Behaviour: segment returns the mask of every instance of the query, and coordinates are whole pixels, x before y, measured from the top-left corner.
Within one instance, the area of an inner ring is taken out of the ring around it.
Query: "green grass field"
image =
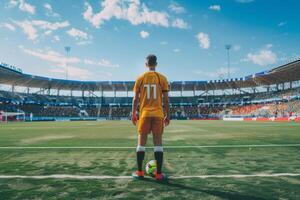
[[[251,199],[300,199],[300,123],[254,122],[193,121],[172,121],[171,126],[167,128],[164,134],[165,158],[164,165],[164,172],[175,178],[166,183],[160,183],[148,178],[144,180],[133,180],[127,177],[134,171],[136,166],[135,157],[136,137],[135,129],[129,121],[104,121],[102,122],[51,122],[17,123],[0,124],[0,199],[152,199]],[[73,175],[73,178],[60,178],[34,179],[29,177],[40,175],[53,175],[60,174]],[[148,147],[146,154],[146,161],[153,159],[153,149]],[[289,173],[296,176],[265,177],[279,173]],[[26,175],[24,179],[14,177],[4,178],[4,175],[12,176],[17,175]],[[255,175],[252,177],[234,177],[234,175]],[[86,178],[89,176],[99,176],[99,179]],[[87,179],[80,179],[74,175],[80,175]],[[152,146],[151,136],[148,142],[150,147]],[[216,177],[216,175],[228,175],[228,177]],[[112,176],[107,179],[101,179],[102,176]],[[283,144],[298,144],[284,147]],[[266,146],[271,144],[278,144],[278,146]],[[203,177],[203,175],[211,175],[211,177]],[[248,145],[263,145],[261,146],[246,146]],[[166,148],[174,145],[176,148]],[[108,147],[102,149],[93,147]]]

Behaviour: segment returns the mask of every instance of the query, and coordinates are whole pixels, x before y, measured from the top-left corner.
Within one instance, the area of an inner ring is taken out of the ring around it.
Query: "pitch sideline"
[[[199,148],[242,148],[271,147],[300,147],[300,144],[247,144],[245,145],[187,145],[179,146],[181,145],[175,146],[164,146],[165,149],[178,149]],[[55,146],[51,147],[35,146],[2,146],[0,149],[134,149],[137,147],[131,146],[126,146],[122,147],[114,146]],[[149,149],[154,148],[152,147],[145,147]]]
[[[116,179],[132,179],[132,177],[130,176],[102,176],[82,175],[60,174],[54,174],[52,175],[36,175],[31,176],[21,175],[0,175],[0,179],[38,179],[36,180],[45,179],[63,179],[82,180],[95,180]],[[296,177],[300,176],[300,174],[298,173],[279,173],[269,174],[263,173],[260,173],[256,174],[240,174],[218,175],[198,175],[176,176],[170,176],[169,179],[192,179],[196,178],[200,179],[221,178],[241,178],[262,177]]]

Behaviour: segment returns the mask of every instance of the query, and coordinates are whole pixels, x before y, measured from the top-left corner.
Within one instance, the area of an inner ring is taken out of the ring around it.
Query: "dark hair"
[[[146,59],[146,64],[149,66],[156,66],[157,64],[157,57],[153,54],[151,54],[147,56]]]

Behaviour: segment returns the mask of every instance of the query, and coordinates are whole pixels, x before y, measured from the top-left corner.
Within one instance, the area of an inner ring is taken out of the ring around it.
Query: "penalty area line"
[[[116,179],[132,179],[132,177],[130,176],[103,176],[81,175],[59,174],[55,174],[51,175],[36,175],[31,176],[27,175],[0,175],[0,179],[63,179],[82,180],[95,180]],[[300,174],[298,173],[277,173],[269,174],[263,173],[260,173],[256,174],[240,174],[218,175],[198,175],[176,176],[170,176],[169,179],[193,179],[197,178],[200,179],[221,178],[241,178],[262,177],[293,177],[300,176]]]
[[[266,147],[300,147],[300,144],[245,144],[243,145],[187,145],[179,146],[181,145],[175,146],[164,146],[165,149],[179,149],[200,148],[245,148]],[[127,146],[122,147],[120,146],[55,146],[51,147],[35,146],[2,146],[0,149],[136,149],[136,147],[132,146],[131,147]],[[154,148],[152,147],[145,147],[149,149]]]

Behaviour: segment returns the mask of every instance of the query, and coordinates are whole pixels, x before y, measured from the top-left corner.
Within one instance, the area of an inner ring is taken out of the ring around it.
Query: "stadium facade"
[[[0,67],[0,80],[1,88],[5,88],[0,91],[0,110],[3,116],[7,119],[19,119],[20,116],[27,120],[76,120],[89,119],[91,120],[107,118],[112,119],[127,119],[130,115],[130,109],[132,98],[132,90],[134,85],[134,81],[83,81],[59,79],[44,77],[23,73],[21,69],[1,62]],[[300,97],[300,60],[296,60],[272,69],[247,76],[239,78],[219,80],[201,81],[174,81],[170,82],[170,96],[172,118],[181,119],[213,119],[223,117],[224,115],[247,116],[258,116],[270,117],[298,115],[300,110],[300,105],[298,111],[298,100]],[[263,109],[261,108],[274,106],[275,104],[276,108]],[[284,107],[284,111],[277,108]],[[244,109],[249,112],[243,112]],[[290,104],[293,104],[292,109]]]

